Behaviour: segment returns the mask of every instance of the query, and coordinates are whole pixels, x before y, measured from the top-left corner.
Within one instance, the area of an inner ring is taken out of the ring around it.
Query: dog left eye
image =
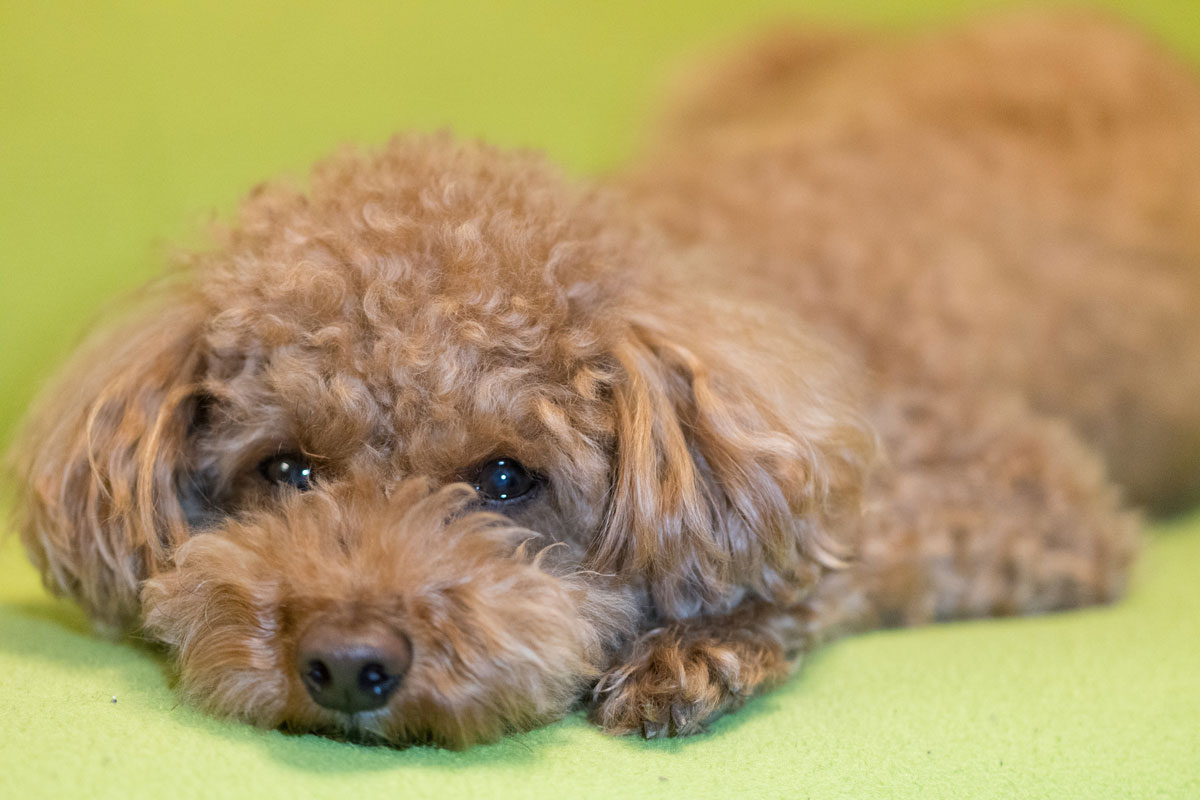
[[[312,488],[313,471],[310,463],[303,457],[291,454],[280,454],[264,460],[260,465],[259,469],[266,479],[277,484],[290,486],[301,491],[306,491]]]
[[[474,488],[484,499],[492,501],[505,501],[515,499],[529,493],[537,485],[537,480],[520,462],[508,457],[491,460],[481,467],[474,481]]]

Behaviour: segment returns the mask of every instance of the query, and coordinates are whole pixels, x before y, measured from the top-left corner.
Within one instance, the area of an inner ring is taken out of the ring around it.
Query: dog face
[[[141,623],[178,654],[183,692],[211,710],[262,724],[400,742],[427,741],[458,747],[560,716],[646,621],[724,607],[749,591],[775,600],[794,599],[836,555],[835,531],[854,506],[872,444],[837,360],[777,314],[730,303],[678,280],[695,256],[670,251],[643,229],[615,196],[572,188],[536,159],[436,138],[399,139],[373,158],[344,155],[316,168],[307,194],[280,185],[257,189],[212,251],[193,258],[144,314],[85,350],[35,417],[14,455],[23,480],[21,534],[51,586],[76,598],[99,623],[120,627]]]

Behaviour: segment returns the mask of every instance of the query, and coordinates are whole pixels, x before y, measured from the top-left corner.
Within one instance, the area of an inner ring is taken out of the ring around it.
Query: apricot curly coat
[[[1189,503],[1200,487],[1200,87],[1189,72],[1136,36],[1092,17],[1028,15],[911,39],[781,32],[767,37],[687,91],[645,156],[598,186],[573,184],[537,157],[436,136],[402,136],[375,153],[344,152],[317,166],[305,191],[283,182],[258,187],[214,244],[148,291],[140,312],[92,340],[40,403],[13,455],[21,485],[18,530],[50,587],[77,600],[100,627],[143,630],[174,650],[184,695],[214,712],[262,724],[393,743],[432,742],[457,748],[557,718],[582,699],[603,728],[652,736],[690,733],[786,676],[815,644],[850,630],[983,615],[1043,612],[1116,598],[1136,547],[1137,521],[1119,495],[1161,511]],[[404,682],[382,709],[350,715],[316,704],[293,667],[298,638],[311,624],[360,625],[364,620],[404,633],[413,658]],[[503,454],[544,477],[531,497],[505,504],[481,502],[467,484],[478,465]],[[317,478],[306,493],[271,486],[257,466],[278,452],[304,453]]]

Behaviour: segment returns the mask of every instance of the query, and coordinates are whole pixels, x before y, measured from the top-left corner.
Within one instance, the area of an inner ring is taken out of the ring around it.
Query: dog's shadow
[[[257,747],[272,759],[296,770],[326,774],[341,774],[401,767],[434,770],[457,770],[503,764],[510,767],[556,757],[564,748],[580,746],[581,742],[604,746],[613,740],[589,724],[579,710],[557,723],[529,732],[511,734],[496,743],[457,752],[422,746],[399,748],[339,741],[317,736],[258,729],[244,723],[216,719],[181,702],[175,692],[168,657],[159,645],[135,638],[111,640],[94,632],[82,612],[71,603],[46,596],[25,596],[0,600],[0,663],[20,665],[16,681],[62,681],[92,695],[95,706],[84,705],[74,710],[81,728],[89,720],[119,712],[140,715],[125,720],[131,735],[143,732],[142,725],[162,731],[164,726],[179,728],[175,736],[208,740],[195,746],[211,748],[217,739],[226,745]],[[727,735],[753,717],[770,712],[775,704],[771,695],[756,699],[752,707],[715,723],[704,738]],[[682,748],[685,740],[646,741],[634,736],[618,738],[619,746],[669,752]],[[51,694],[26,691],[22,703],[57,703]]]

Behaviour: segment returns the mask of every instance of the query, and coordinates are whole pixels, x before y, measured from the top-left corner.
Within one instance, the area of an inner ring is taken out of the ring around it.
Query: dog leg
[[[620,666],[603,677],[594,688],[590,719],[610,733],[621,734],[640,732],[646,739],[701,733],[707,724],[724,713],[738,709],[752,696],[785,680],[807,647],[812,630],[812,614],[804,604],[785,608],[760,601],[747,601],[727,614],[676,621],[646,632],[633,642]]]
[[[977,617],[1043,613],[1110,601],[1121,594],[1138,541],[1139,519],[1124,507],[1098,456],[1081,443],[1063,422],[1036,415],[1018,401],[982,397],[963,390],[953,393],[893,387],[874,415],[890,460],[868,488],[856,560],[848,569],[826,574],[808,599],[822,641],[856,631]]]
[[[948,394],[893,386],[875,414],[891,462],[872,483],[862,518],[857,557],[847,568],[826,573],[802,603],[782,606],[749,599],[728,613],[675,621],[644,633],[629,647],[622,664],[601,679],[593,694],[592,720],[612,733],[640,732],[648,738],[691,734],[789,676],[805,653],[835,637],[859,631],[973,617],[1039,613],[1108,601],[1120,594],[1137,542],[1137,519],[1123,508],[1099,461],[1063,424],[1034,415],[1018,401],[997,401],[963,391]]]

